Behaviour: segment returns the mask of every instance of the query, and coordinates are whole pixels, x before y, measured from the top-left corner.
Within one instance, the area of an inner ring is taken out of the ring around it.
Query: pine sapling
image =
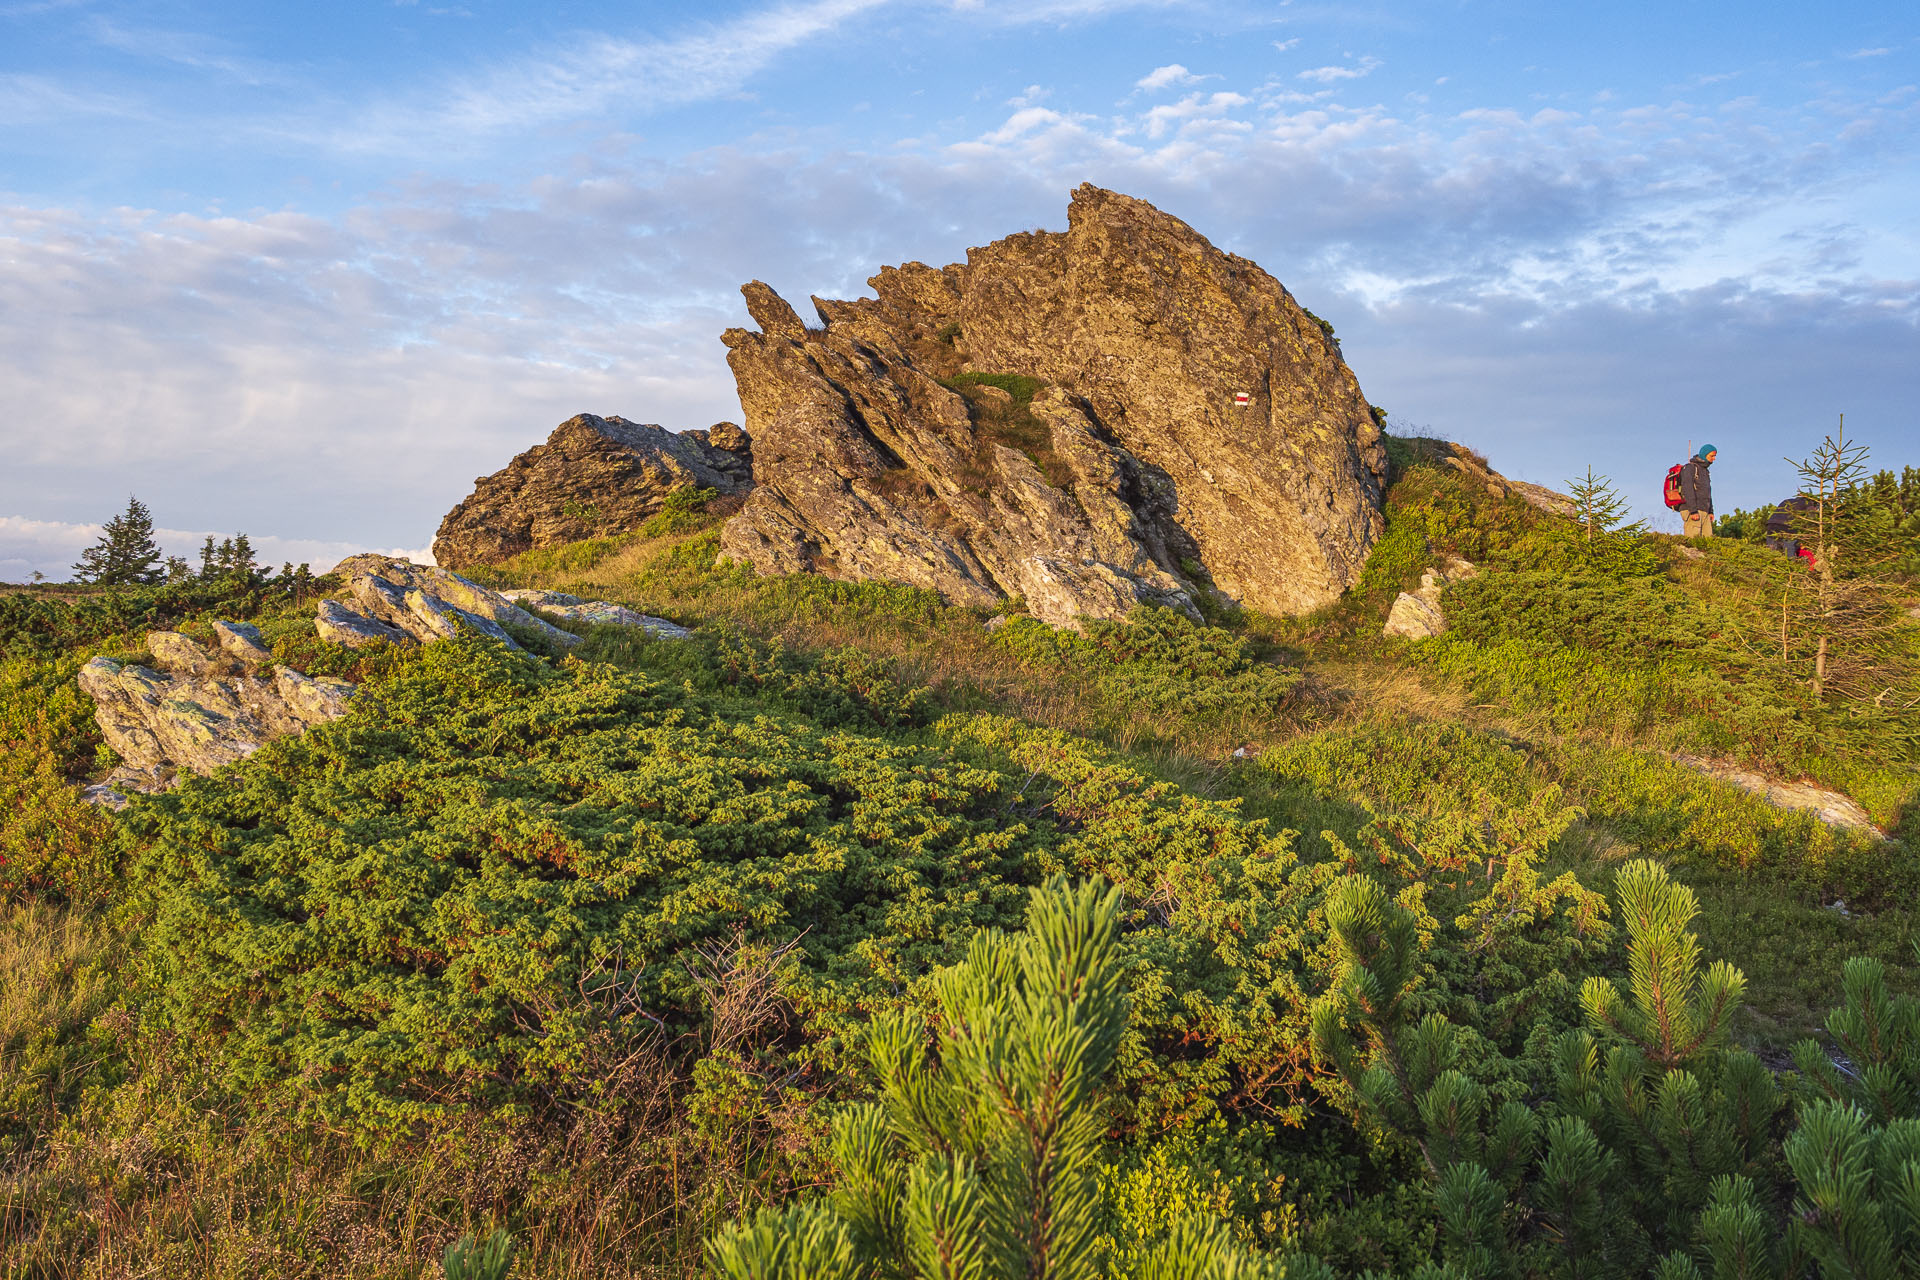
[[[1589,465],[1584,476],[1567,482],[1569,493],[1574,502],[1574,517],[1582,528],[1584,540],[1590,544],[1611,534],[1630,536],[1645,532],[1645,521],[1624,523],[1631,505],[1614,487],[1609,476],[1596,474]]]
[[[1581,999],[1588,1022],[1597,1031],[1627,1041],[1659,1069],[1678,1068],[1723,1039],[1745,988],[1745,975],[1722,960],[1702,970],[1698,938],[1686,927],[1699,912],[1695,896],[1689,888],[1673,883],[1660,865],[1642,858],[1626,865],[1617,882],[1619,913],[1628,930],[1630,989],[1625,995],[1608,979],[1591,976],[1582,986]]]

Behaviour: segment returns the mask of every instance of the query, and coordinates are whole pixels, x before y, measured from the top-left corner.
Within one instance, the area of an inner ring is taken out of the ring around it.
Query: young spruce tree
[[[1869,517],[1873,505],[1865,496],[1868,448],[1845,436],[1843,415],[1839,427],[1804,460],[1792,462],[1801,476],[1801,495],[1812,501],[1793,533],[1815,556],[1812,572],[1790,574],[1781,609],[1780,648],[1783,660],[1799,668],[1816,698],[1847,697],[1869,701],[1887,710],[1911,708],[1920,698],[1920,673],[1914,670],[1907,633],[1913,624],[1900,607],[1900,588],[1884,574],[1897,550]]]
[[[1568,481],[1569,494],[1574,500],[1574,518],[1580,523],[1585,541],[1590,544],[1614,534],[1633,536],[1645,531],[1645,521],[1624,522],[1630,508],[1628,501],[1615,490],[1609,476],[1595,474],[1589,464],[1585,476]]]

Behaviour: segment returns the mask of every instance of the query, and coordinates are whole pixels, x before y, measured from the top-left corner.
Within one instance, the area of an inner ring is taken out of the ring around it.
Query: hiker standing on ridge
[[[1709,469],[1717,455],[1717,448],[1710,443],[1703,445],[1681,469],[1680,482],[1682,502],[1684,537],[1693,538],[1713,537],[1714,517]]]

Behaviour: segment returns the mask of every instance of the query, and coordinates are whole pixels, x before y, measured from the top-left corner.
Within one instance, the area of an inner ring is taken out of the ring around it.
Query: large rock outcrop
[[[346,711],[355,686],[341,680],[310,677],[284,665],[274,664],[256,629],[245,623],[216,622],[217,650],[178,632],[153,632],[147,637],[153,668],[95,657],[78,673],[79,685],[96,702],[95,722],[122,762],[103,782],[87,789],[88,799],[118,807],[130,791],[156,792],[170,787],[182,772],[204,774],[248,755],[267,742],[340,717]]]
[[[1330,602],[1354,581],[1383,524],[1379,510],[1386,465],[1378,424],[1335,343],[1278,282],[1252,262],[1220,251],[1181,221],[1133,198],[1083,185],[1073,196],[1066,233],[1022,233],[969,252],[966,264],[886,268],[870,280],[875,299],[813,302],[825,327],[812,330],[764,283],[742,289],[759,333],[735,328],[724,335],[755,452],[753,493],[722,531],[724,553],[769,572],[889,579],[927,586],[960,603],[988,604],[1014,594],[1048,622],[1123,615],[1139,601],[1189,607],[1194,592],[1211,589],[1260,609],[1291,614]],[[1023,375],[991,385],[969,385],[969,375]]]
[[[437,563],[450,568],[495,563],[527,550],[629,531],[660,511],[669,493],[681,488],[709,488],[730,496],[751,487],[751,443],[737,425],[723,422],[703,430],[675,432],[653,425],[582,413],[559,425],[546,442],[518,455],[502,471],[476,479],[474,493],[451,510],[441,522],[432,550]]]

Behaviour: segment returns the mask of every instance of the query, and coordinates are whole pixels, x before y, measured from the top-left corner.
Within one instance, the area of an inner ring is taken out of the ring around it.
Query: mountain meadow
[[[338,583],[234,569],[155,586],[13,589],[0,603],[0,1269],[10,1277],[1456,1277],[1884,1279],[1920,1274],[1920,630],[1912,623],[1920,471],[1850,489],[1847,519],[1882,550],[1878,621],[1820,610],[1817,573],[1761,543],[1764,513],[1739,513],[1700,543],[1552,513],[1482,483],[1438,442],[1388,436],[1383,528],[1353,589],[1297,617],[1238,607],[1220,592],[1071,629],[899,583],[762,574],[719,553],[724,504],[683,488],[636,531],[542,547],[465,572],[478,585],[584,594],[691,627],[685,639],[547,615],[576,645],[517,631],[518,648],[472,632],[429,645],[346,648],[319,637],[310,596]],[[152,630],[212,640],[214,619],[252,621],[276,662],[359,685],[348,714],[113,812],[79,793],[117,764],[75,679],[92,658],[141,663]],[[1416,641],[1381,634],[1396,599],[1451,556],[1478,570],[1444,584],[1445,632]],[[1851,796],[1867,820],[1850,826],[1771,802],[1740,777],[1786,780]]]

